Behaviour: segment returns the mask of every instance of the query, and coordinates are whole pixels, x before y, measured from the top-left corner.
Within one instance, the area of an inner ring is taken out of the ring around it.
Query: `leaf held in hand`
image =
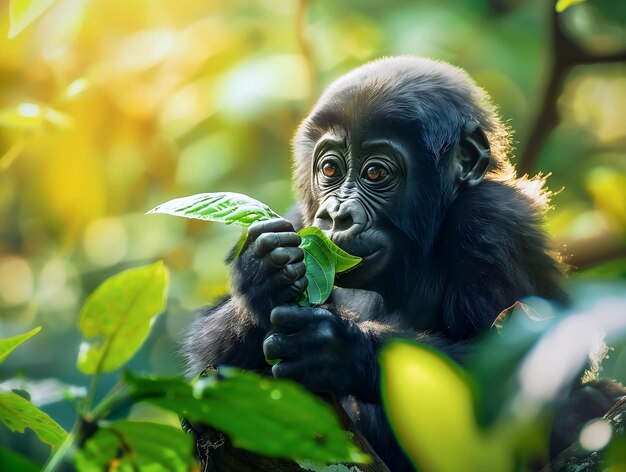
[[[230,224],[235,223],[243,227],[247,227],[256,222],[269,220],[275,218],[281,218],[270,207],[252,198],[242,194],[227,192],[219,192],[217,193],[204,193],[172,200],[158,206],[146,213],[161,213],[195,219],[205,220]]]
[[[306,227],[299,232],[301,239],[300,247],[304,250],[304,260],[306,267],[306,276],[308,280],[308,302],[312,304],[320,304],[325,302],[331,294],[336,273],[340,273],[350,270],[361,262],[361,258],[351,255],[340,248],[327,237],[318,227]],[[303,306],[304,300],[298,302]]]

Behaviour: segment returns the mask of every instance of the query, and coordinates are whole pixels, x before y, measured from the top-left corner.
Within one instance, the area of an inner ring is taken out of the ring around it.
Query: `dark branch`
[[[557,102],[563,88],[564,82],[570,70],[577,65],[586,65],[602,63],[609,63],[626,61],[626,51],[608,54],[597,54],[589,52],[567,35],[563,29],[560,20],[560,16],[555,10],[552,4],[548,2],[551,13],[551,42],[552,58],[549,78],[540,104],[541,107],[531,126],[531,130],[526,141],[526,145],[520,154],[517,167],[521,174],[528,174],[534,172],[540,156],[541,151],[544,147],[546,141],[559,122]]]

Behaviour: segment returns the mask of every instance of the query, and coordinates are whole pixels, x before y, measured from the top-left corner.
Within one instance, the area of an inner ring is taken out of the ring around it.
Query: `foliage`
[[[86,339],[81,345],[76,366],[85,374],[113,371],[126,363],[142,345],[149,333],[153,319],[157,315],[164,309],[167,280],[167,272],[162,262],[158,262],[150,266],[128,270],[108,279],[88,298],[79,315],[78,327]]]
[[[299,386],[287,381],[261,378],[251,373],[228,371],[191,383],[180,378],[144,377],[126,373],[118,387],[113,389],[96,405],[92,405],[97,384],[102,374],[116,370],[128,362],[145,341],[154,317],[163,311],[167,284],[167,271],[161,261],[151,265],[127,270],[104,281],[85,302],[78,319],[78,326],[86,339],[101,336],[101,344],[83,342],[78,357],[78,368],[92,377],[92,384],[85,398],[80,401],[75,425],[69,435],[47,415],[15,392],[0,393],[0,420],[12,431],[23,432],[25,428],[33,429],[41,441],[54,446],[56,450],[45,467],[46,471],[55,470],[70,457],[79,471],[101,470],[110,467],[122,470],[187,470],[193,461],[191,439],[180,428],[152,423],[121,420],[109,422],[107,418],[136,403],[145,401],[176,414],[211,425],[229,434],[234,444],[239,447],[270,456],[294,458],[322,463],[334,461],[361,462],[367,460],[341,428],[330,407]],[[4,356],[38,332],[38,328],[26,334],[0,341],[0,351]]]
[[[0,163],[0,333],[7,338],[41,325],[44,330],[12,353],[0,367],[0,378],[27,375],[35,379],[63,378],[64,383],[82,384],[85,378],[75,371],[75,316],[85,298],[103,279],[129,267],[162,258],[170,270],[169,317],[155,321],[148,340],[127,365],[132,369],[171,374],[181,369],[174,353],[194,309],[225,295],[227,272],[218,254],[226,253],[237,233],[225,225],[203,225],[191,220],[142,217],[144,209],[177,196],[229,188],[258,196],[282,214],[294,202],[289,183],[289,140],[322,88],[339,75],[364,62],[386,55],[410,54],[437,58],[464,67],[491,96],[513,129],[517,156],[528,144],[530,127],[539,110],[547,105],[541,94],[552,58],[552,17],[558,2],[461,0],[379,2],[349,0],[342,2],[202,2],[187,0],[116,2],[84,0],[10,0],[0,5]],[[558,125],[551,133],[533,172],[552,173],[547,185],[555,192],[545,224],[572,269],[572,294],[580,307],[605,297],[623,297],[626,278],[624,203],[626,199],[624,144],[626,129],[624,69],[617,56],[624,50],[626,3],[613,0],[591,0],[566,8],[556,20],[587,53],[616,56],[611,62],[577,66],[566,75],[558,99]],[[521,360],[536,346],[540,333],[521,332],[515,337],[488,338],[489,348],[460,380],[469,380],[479,428],[492,428],[515,404]],[[0,442],[41,461],[50,451],[32,434],[11,434],[2,425]],[[602,374],[626,380],[626,352],[616,346],[604,362]],[[70,408],[48,403],[43,407],[67,430],[74,419]],[[545,426],[518,433],[532,443],[545,443]],[[96,397],[112,388],[115,376],[100,376]],[[27,465],[11,467],[9,452],[0,450],[0,465],[8,470],[26,470]],[[172,417],[152,410],[142,418],[172,423]],[[33,391],[34,384],[20,376],[21,390]],[[140,404],[131,411],[131,418],[143,415]],[[570,1],[559,1],[559,9],[574,4]],[[616,442],[611,451],[623,451]],[[83,403],[70,396],[77,408]]]
[[[556,6],[555,7],[556,11],[560,13],[562,12],[571,6],[575,4],[584,2],[586,0],[557,0]]]
[[[53,447],[59,446],[65,438],[67,434],[60,426],[45,413],[37,408],[28,401],[16,393],[12,392],[0,393],[0,422],[4,423],[11,431],[23,432],[27,428],[32,429],[41,441]],[[39,332],[41,328],[37,327],[29,332],[24,334],[5,339],[0,340],[0,364],[4,361],[10,353],[27,340]]]
[[[7,358],[10,353],[25,341],[36,334],[41,330],[41,327],[37,327],[27,333],[9,338],[0,340],[0,364]]]
[[[431,471],[483,470],[516,471],[515,460],[528,467],[544,455],[549,441],[549,420],[553,418],[558,401],[569,388],[594,361],[594,345],[604,339],[616,355],[626,354],[626,300],[599,300],[588,308],[577,308],[549,319],[539,319],[527,313],[535,311],[520,305],[509,314],[500,331],[492,330],[478,347],[468,368],[461,369],[438,352],[425,346],[397,341],[387,346],[381,354],[382,384],[384,405],[399,440],[420,470]],[[622,458],[617,451],[623,442],[623,434],[610,425],[611,440],[606,447],[606,466],[623,464]],[[543,303],[541,311],[556,309]]]
[[[172,200],[153,209],[147,213],[162,213],[230,224],[235,223],[245,228],[256,222],[266,221],[280,216],[264,204],[248,196],[236,193],[224,192],[222,193],[208,193]],[[304,252],[304,260],[308,282],[308,288],[298,301],[301,305],[318,304],[324,303],[331,294],[336,274],[349,271],[361,262],[361,258],[348,254],[331,241],[319,228],[307,227],[297,232],[301,238],[300,246]],[[238,256],[247,238],[245,229],[234,252],[234,257]]]

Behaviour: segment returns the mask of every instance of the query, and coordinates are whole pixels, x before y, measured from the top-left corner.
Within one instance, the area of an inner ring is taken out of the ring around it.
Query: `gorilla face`
[[[344,287],[370,287],[372,280],[384,276],[386,271],[394,270],[392,261],[397,260],[403,249],[406,238],[392,223],[390,216],[395,214],[406,190],[410,185],[407,154],[410,150],[400,140],[392,139],[380,126],[374,126],[365,132],[356,132],[347,127],[335,127],[322,135],[315,145],[311,162],[311,186],[319,204],[314,216],[313,225],[323,230],[335,243],[348,252],[363,258],[362,263],[355,269],[338,277],[337,284]]]

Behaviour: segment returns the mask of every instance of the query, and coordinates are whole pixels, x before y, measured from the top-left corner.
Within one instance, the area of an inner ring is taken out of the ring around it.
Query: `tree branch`
[[[567,35],[563,29],[560,20],[560,15],[556,12],[552,3],[547,1],[550,9],[551,39],[551,58],[550,75],[540,103],[540,109],[531,126],[531,130],[526,140],[526,144],[519,156],[517,167],[521,174],[528,174],[534,172],[540,156],[541,151],[544,147],[546,141],[559,122],[557,102],[563,88],[564,82],[570,70],[577,65],[586,65],[602,63],[609,63],[626,61],[626,51],[608,54],[597,54],[589,52]]]

